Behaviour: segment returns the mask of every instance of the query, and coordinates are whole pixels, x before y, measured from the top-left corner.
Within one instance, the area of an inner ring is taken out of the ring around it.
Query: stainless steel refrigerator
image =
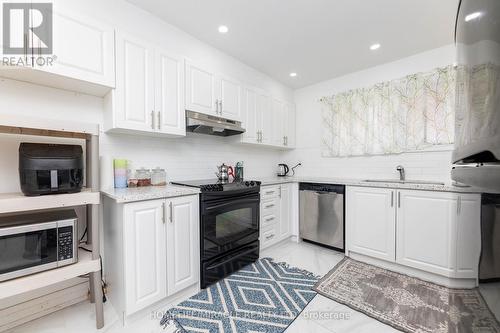
[[[485,192],[500,193],[500,0],[461,0],[456,21],[455,39],[457,48],[458,75],[456,96],[457,96],[455,127],[455,148],[453,155],[452,179],[458,182],[483,188]],[[500,196],[491,194],[483,194],[481,227],[482,231],[482,251],[479,268],[479,279],[485,281],[500,280]]]

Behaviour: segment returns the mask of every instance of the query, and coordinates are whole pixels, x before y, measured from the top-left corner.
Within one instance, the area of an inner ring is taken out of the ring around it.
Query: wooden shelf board
[[[79,249],[78,253],[79,259],[77,263],[59,268],[54,269],[2,282],[0,282],[0,300],[35,290],[41,288],[49,286],[53,284],[61,282],[92,272],[96,272],[100,270],[100,259],[93,260],[90,252]]]
[[[99,135],[99,125],[97,124],[79,122],[63,121],[59,120],[22,116],[4,115],[0,115],[0,132],[11,134],[21,134],[34,135],[85,138],[78,135],[78,134],[89,135]]]
[[[89,189],[83,189],[81,192],[69,194],[60,194],[37,196],[31,197],[25,196],[21,193],[8,193],[0,194],[0,214],[12,213],[57,208],[70,207],[91,204],[100,204],[100,192],[93,192]]]

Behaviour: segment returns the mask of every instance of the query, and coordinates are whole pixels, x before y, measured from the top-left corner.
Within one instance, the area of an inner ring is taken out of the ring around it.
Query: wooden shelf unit
[[[80,193],[27,197],[20,193],[8,193],[0,194],[0,214],[19,213],[29,211],[68,207],[85,206],[87,210],[86,218],[87,234],[87,247],[91,252],[79,250],[79,261],[75,264],[11,280],[0,282],[0,300],[62,282],[89,273],[90,299],[96,305],[96,326],[98,330],[104,326],[103,299],[101,284],[100,242],[99,225],[98,227],[100,198],[99,185],[99,125],[21,116],[12,116],[0,115],[0,133],[16,135],[26,135],[48,137],[73,138],[85,140],[86,154],[86,187]]]

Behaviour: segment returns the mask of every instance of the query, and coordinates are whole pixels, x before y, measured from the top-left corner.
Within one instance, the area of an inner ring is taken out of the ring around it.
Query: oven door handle
[[[218,209],[229,206],[234,205],[239,205],[245,203],[253,204],[255,203],[259,204],[260,200],[259,198],[243,198],[245,199],[233,200],[235,201],[226,202],[212,206],[209,206],[204,209],[207,211],[218,210]]]
[[[256,250],[257,247],[253,246],[249,246],[244,251],[236,253],[230,253],[225,256],[226,259],[221,262],[217,262],[216,260],[212,261],[205,269],[206,270],[211,270],[223,265],[224,265],[232,261],[236,258],[240,257]]]

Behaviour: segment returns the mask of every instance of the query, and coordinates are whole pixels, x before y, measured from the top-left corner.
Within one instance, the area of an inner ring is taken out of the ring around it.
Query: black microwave
[[[77,262],[77,216],[74,210],[65,210],[52,212],[6,216],[0,217],[0,282],[47,270],[72,264]]]

